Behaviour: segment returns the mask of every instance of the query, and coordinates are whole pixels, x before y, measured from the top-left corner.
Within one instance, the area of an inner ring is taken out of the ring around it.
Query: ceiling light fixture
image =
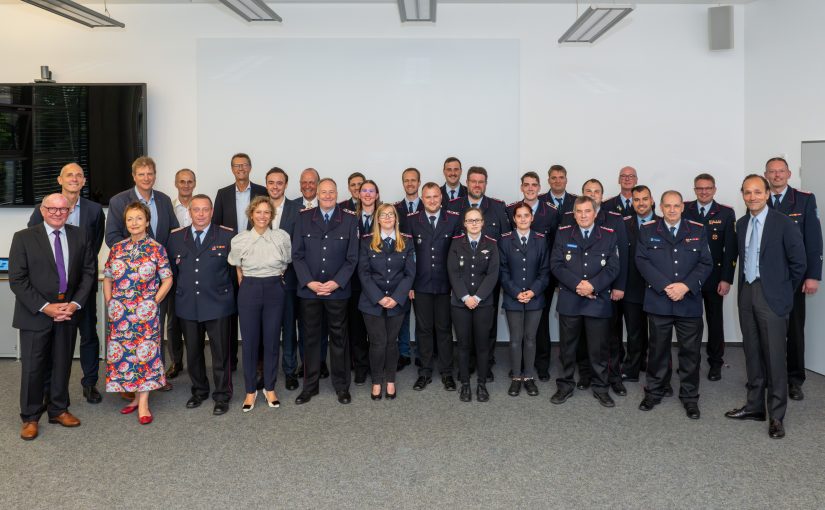
[[[92,28],[101,27],[116,27],[125,28],[125,24],[70,0],[22,0],[25,2],[68,19]]]
[[[576,43],[581,42],[592,43],[614,26],[626,16],[634,10],[635,6],[625,5],[608,5],[602,6],[592,5],[585,10],[557,42],[562,43]]]
[[[436,0],[397,0],[401,22],[436,22]]]
[[[269,8],[263,0],[220,0],[220,2],[227,6],[237,14],[249,22],[262,21],[272,21],[283,22],[282,18]]]

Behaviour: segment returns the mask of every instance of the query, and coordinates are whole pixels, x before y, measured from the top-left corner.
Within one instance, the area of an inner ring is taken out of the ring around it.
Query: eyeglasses
[[[365,194],[370,194],[370,195],[378,193],[377,192],[377,191],[373,189],[367,188],[368,189],[363,189],[359,190],[360,193]]]
[[[716,188],[712,187],[696,187],[693,189],[697,192],[709,192],[714,190]]]
[[[478,224],[483,222],[483,219],[467,219],[466,221],[465,219],[465,224]]]
[[[638,177],[635,175],[623,175],[619,177],[622,179],[635,179]]]
[[[378,216],[380,220],[381,219],[384,219],[395,218],[396,215],[393,213],[383,213]]]
[[[231,165],[233,169],[241,169],[248,168],[251,166],[248,164],[233,164]]]
[[[54,215],[58,214],[62,215],[63,214],[67,214],[70,210],[70,208],[64,207],[47,207],[43,206],[43,210],[44,209],[50,214]]]

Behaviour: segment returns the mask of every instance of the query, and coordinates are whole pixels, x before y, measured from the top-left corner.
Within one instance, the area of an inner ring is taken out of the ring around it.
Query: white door
[[[806,341],[806,368],[821,374],[825,374],[825,330],[825,286],[821,285],[819,291],[813,296],[807,298],[805,335]],[[825,141],[808,141],[802,142],[801,165],[801,189],[815,193],[818,200],[817,206],[825,206],[822,201],[825,200]]]

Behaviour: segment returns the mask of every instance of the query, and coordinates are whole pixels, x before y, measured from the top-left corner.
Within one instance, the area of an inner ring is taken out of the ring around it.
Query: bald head
[[[74,197],[73,204],[76,200],[76,199],[86,182],[84,172],[81,166],[76,163],[69,163],[62,168],[58,178],[58,182],[62,188],[62,193],[68,197]]]
[[[618,182],[620,186],[621,193],[626,196],[630,196],[633,187],[635,187],[638,183],[638,179],[636,169],[630,166],[625,166],[620,170]]]
[[[317,189],[320,181],[320,177],[317,171],[313,168],[308,168],[301,172],[300,179],[300,187],[303,198],[308,201],[314,200],[317,195]]]

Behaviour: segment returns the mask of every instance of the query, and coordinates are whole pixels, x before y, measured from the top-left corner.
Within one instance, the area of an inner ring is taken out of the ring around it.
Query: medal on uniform
[[[604,266],[606,265],[606,260],[604,259],[601,260],[601,265]]]
[[[566,262],[567,261],[570,261],[572,257],[570,253],[567,253],[565,257]]]
[[[713,234],[712,236],[712,240],[718,240],[718,234]]]
[[[462,257],[459,262],[459,266],[462,267],[464,266],[464,261]]]
[[[421,244],[422,243],[422,239],[420,238],[421,237],[417,238],[417,244]]]

